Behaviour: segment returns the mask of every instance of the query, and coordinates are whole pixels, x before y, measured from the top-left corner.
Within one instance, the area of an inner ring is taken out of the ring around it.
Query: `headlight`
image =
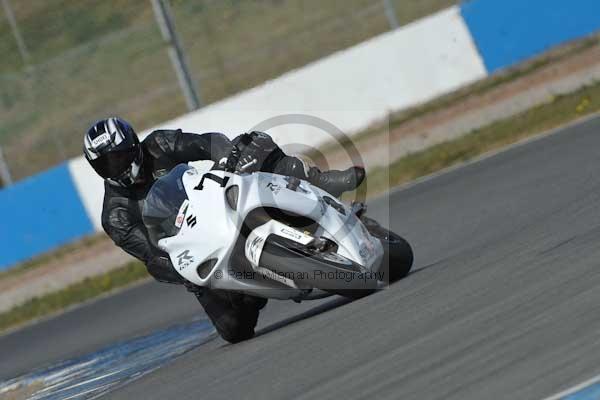
[[[232,185],[227,189],[225,194],[228,204],[233,210],[237,210],[237,206],[239,193],[239,187],[236,185]]]

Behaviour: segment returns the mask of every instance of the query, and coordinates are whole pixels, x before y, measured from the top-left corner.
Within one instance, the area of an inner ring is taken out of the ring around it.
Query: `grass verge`
[[[188,112],[149,1],[127,0],[99,1],[45,0],[45,1],[12,1],[18,25],[30,54],[29,67],[24,66],[9,25],[0,23],[0,54],[4,55],[0,69],[0,142],[14,178],[20,179],[81,153],[81,134],[94,120],[111,115],[121,115],[141,130]],[[191,73],[205,103],[209,104],[279,76],[284,73],[390,30],[383,2],[366,0],[258,0],[254,1],[226,0],[187,1],[172,0],[171,9]],[[457,0],[392,0],[399,22],[404,24],[455,4]],[[127,96],[115,96],[115,88]]]
[[[499,149],[508,145],[583,117],[600,111],[600,82],[590,86],[584,87],[572,93],[555,97],[549,102],[532,108],[513,117],[499,121],[473,131],[460,138],[442,143],[421,151],[403,157],[391,164],[388,169],[376,168],[369,175],[369,192],[380,193],[390,188],[440,170],[453,165],[470,160],[487,152]]]
[[[30,270],[55,262],[59,262],[69,255],[80,250],[97,244],[103,241],[109,240],[105,234],[97,234],[95,235],[87,236],[77,241],[40,255],[11,267],[8,269],[0,271],[0,280],[10,277],[20,275]]]
[[[502,85],[533,74],[541,69],[550,65],[555,65],[600,44],[600,35],[596,34],[565,44],[531,59],[468,85],[457,90],[433,99],[424,103],[398,111],[390,112],[388,121],[383,124],[376,124],[355,135],[323,145],[319,150],[322,154],[340,147],[364,140],[368,140],[373,135],[377,135],[421,117],[445,109],[470,97],[485,94]]]
[[[526,138],[569,122],[581,117],[600,111],[600,83],[585,87],[571,94],[558,96],[548,103],[534,107],[516,116],[489,125],[471,132],[463,137],[437,145],[404,157],[390,165],[389,172],[381,168],[371,171],[368,177],[370,194],[380,193],[392,187],[456,164],[470,160],[484,153],[498,149]],[[63,309],[69,306],[98,296],[113,289],[130,284],[147,276],[146,270],[140,262],[133,262],[121,268],[97,277],[90,278],[59,291],[32,300],[0,315],[0,331]]]
[[[110,291],[130,284],[148,276],[145,267],[139,262],[131,262],[120,268],[92,278],[88,278],[78,283],[69,286],[64,289],[39,297],[34,298],[21,305],[15,307],[9,311],[0,314],[0,331],[19,325],[31,320],[51,314],[64,309],[72,305],[77,304],[96,297]]]

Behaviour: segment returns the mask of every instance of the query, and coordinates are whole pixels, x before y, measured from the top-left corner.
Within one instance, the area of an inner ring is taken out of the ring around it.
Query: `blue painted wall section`
[[[600,398],[600,383],[595,383],[588,386],[569,395],[561,398],[563,400],[596,400]]]
[[[474,0],[461,4],[461,12],[489,72],[493,72],[505,67],[510,66],[539,54],[561,43],[588,35],[600,29],[600,0]]]
[[[0,191],[0,210],[1,214],[0,231],[0,270],[5,269],[16,263],[57,247],[93,232],[92,224],[87,215],[77,192],[66,163],[42,173],[34,176],[5,189]]]

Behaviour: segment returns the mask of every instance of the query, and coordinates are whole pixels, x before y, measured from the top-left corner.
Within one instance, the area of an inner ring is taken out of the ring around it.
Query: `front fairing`
[[[383,252],[380,242],[371,236],[364,226],[356,216],[348,207],[323,190],[304,181],[300,181],[300,185],[295,190],[287,189],[290,184],[289,178],[280,175],[265,173],[256,173],[252,175],[240,176],[239,180],[246,181],[241,185],[240,197],[243,201],[243,207],[239,208],[248,212],[259,207],[271,207],[307,217],[319,223],[320,229],[317,234],[330,238],[338,244],[338,253],[374,272],[379,268]]]
[[[183,181],[189,202],[189,206],[183,218],[183,222],[180,230],[175,236],[162,239],[159,243],[159,247],[169,253],[172,263],[181,275],[188,280],[200,284],[204,284],[210,279],[210,275],[204,279],[200,278],[197,272],[197,268],[200,264],[209,260],[217,260],[215,267],[228,262],[230,252],[237,238],[237,217],[234,212],[227,204],[224,194],[224,189],[213,182],[205,184],[201,191],[198,187],[202,176],[194,169],[183,176]]]

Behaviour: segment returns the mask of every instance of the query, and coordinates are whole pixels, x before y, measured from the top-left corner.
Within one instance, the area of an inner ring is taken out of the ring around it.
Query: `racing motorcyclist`
[[[115,117],[97,121],[86,133],[84,139],[84,155],[92,167],[105,181],[105,192],[102,215],[102,226],[117,246],[145,263],[149,273],[158,281],[183,284],[196,296],[222,337],[233,343],[253,336],[259,310],[266,304],[266,299],[199,287],[183,279],[175,270],[167,254],[152,245],[142,220],[141,211],[142,202],[155,180],[166,174],[178,164],[201,160],[211,160],[225,167],[241,171],[264,171],[305,179],[336,196],[346,191],[355,189],[364,180],[364,168],[353,167],[343,171],[321,171],[315,167],[308,167],[301,159],[287,155],[277,146],[269,135],[261,132],[253,132],[241,135],[231,141],[222,133],[206,133],[202,134],[186,133],[179,130],[158,130],[151,132],[141,143],[130,124],[122,119]]]

